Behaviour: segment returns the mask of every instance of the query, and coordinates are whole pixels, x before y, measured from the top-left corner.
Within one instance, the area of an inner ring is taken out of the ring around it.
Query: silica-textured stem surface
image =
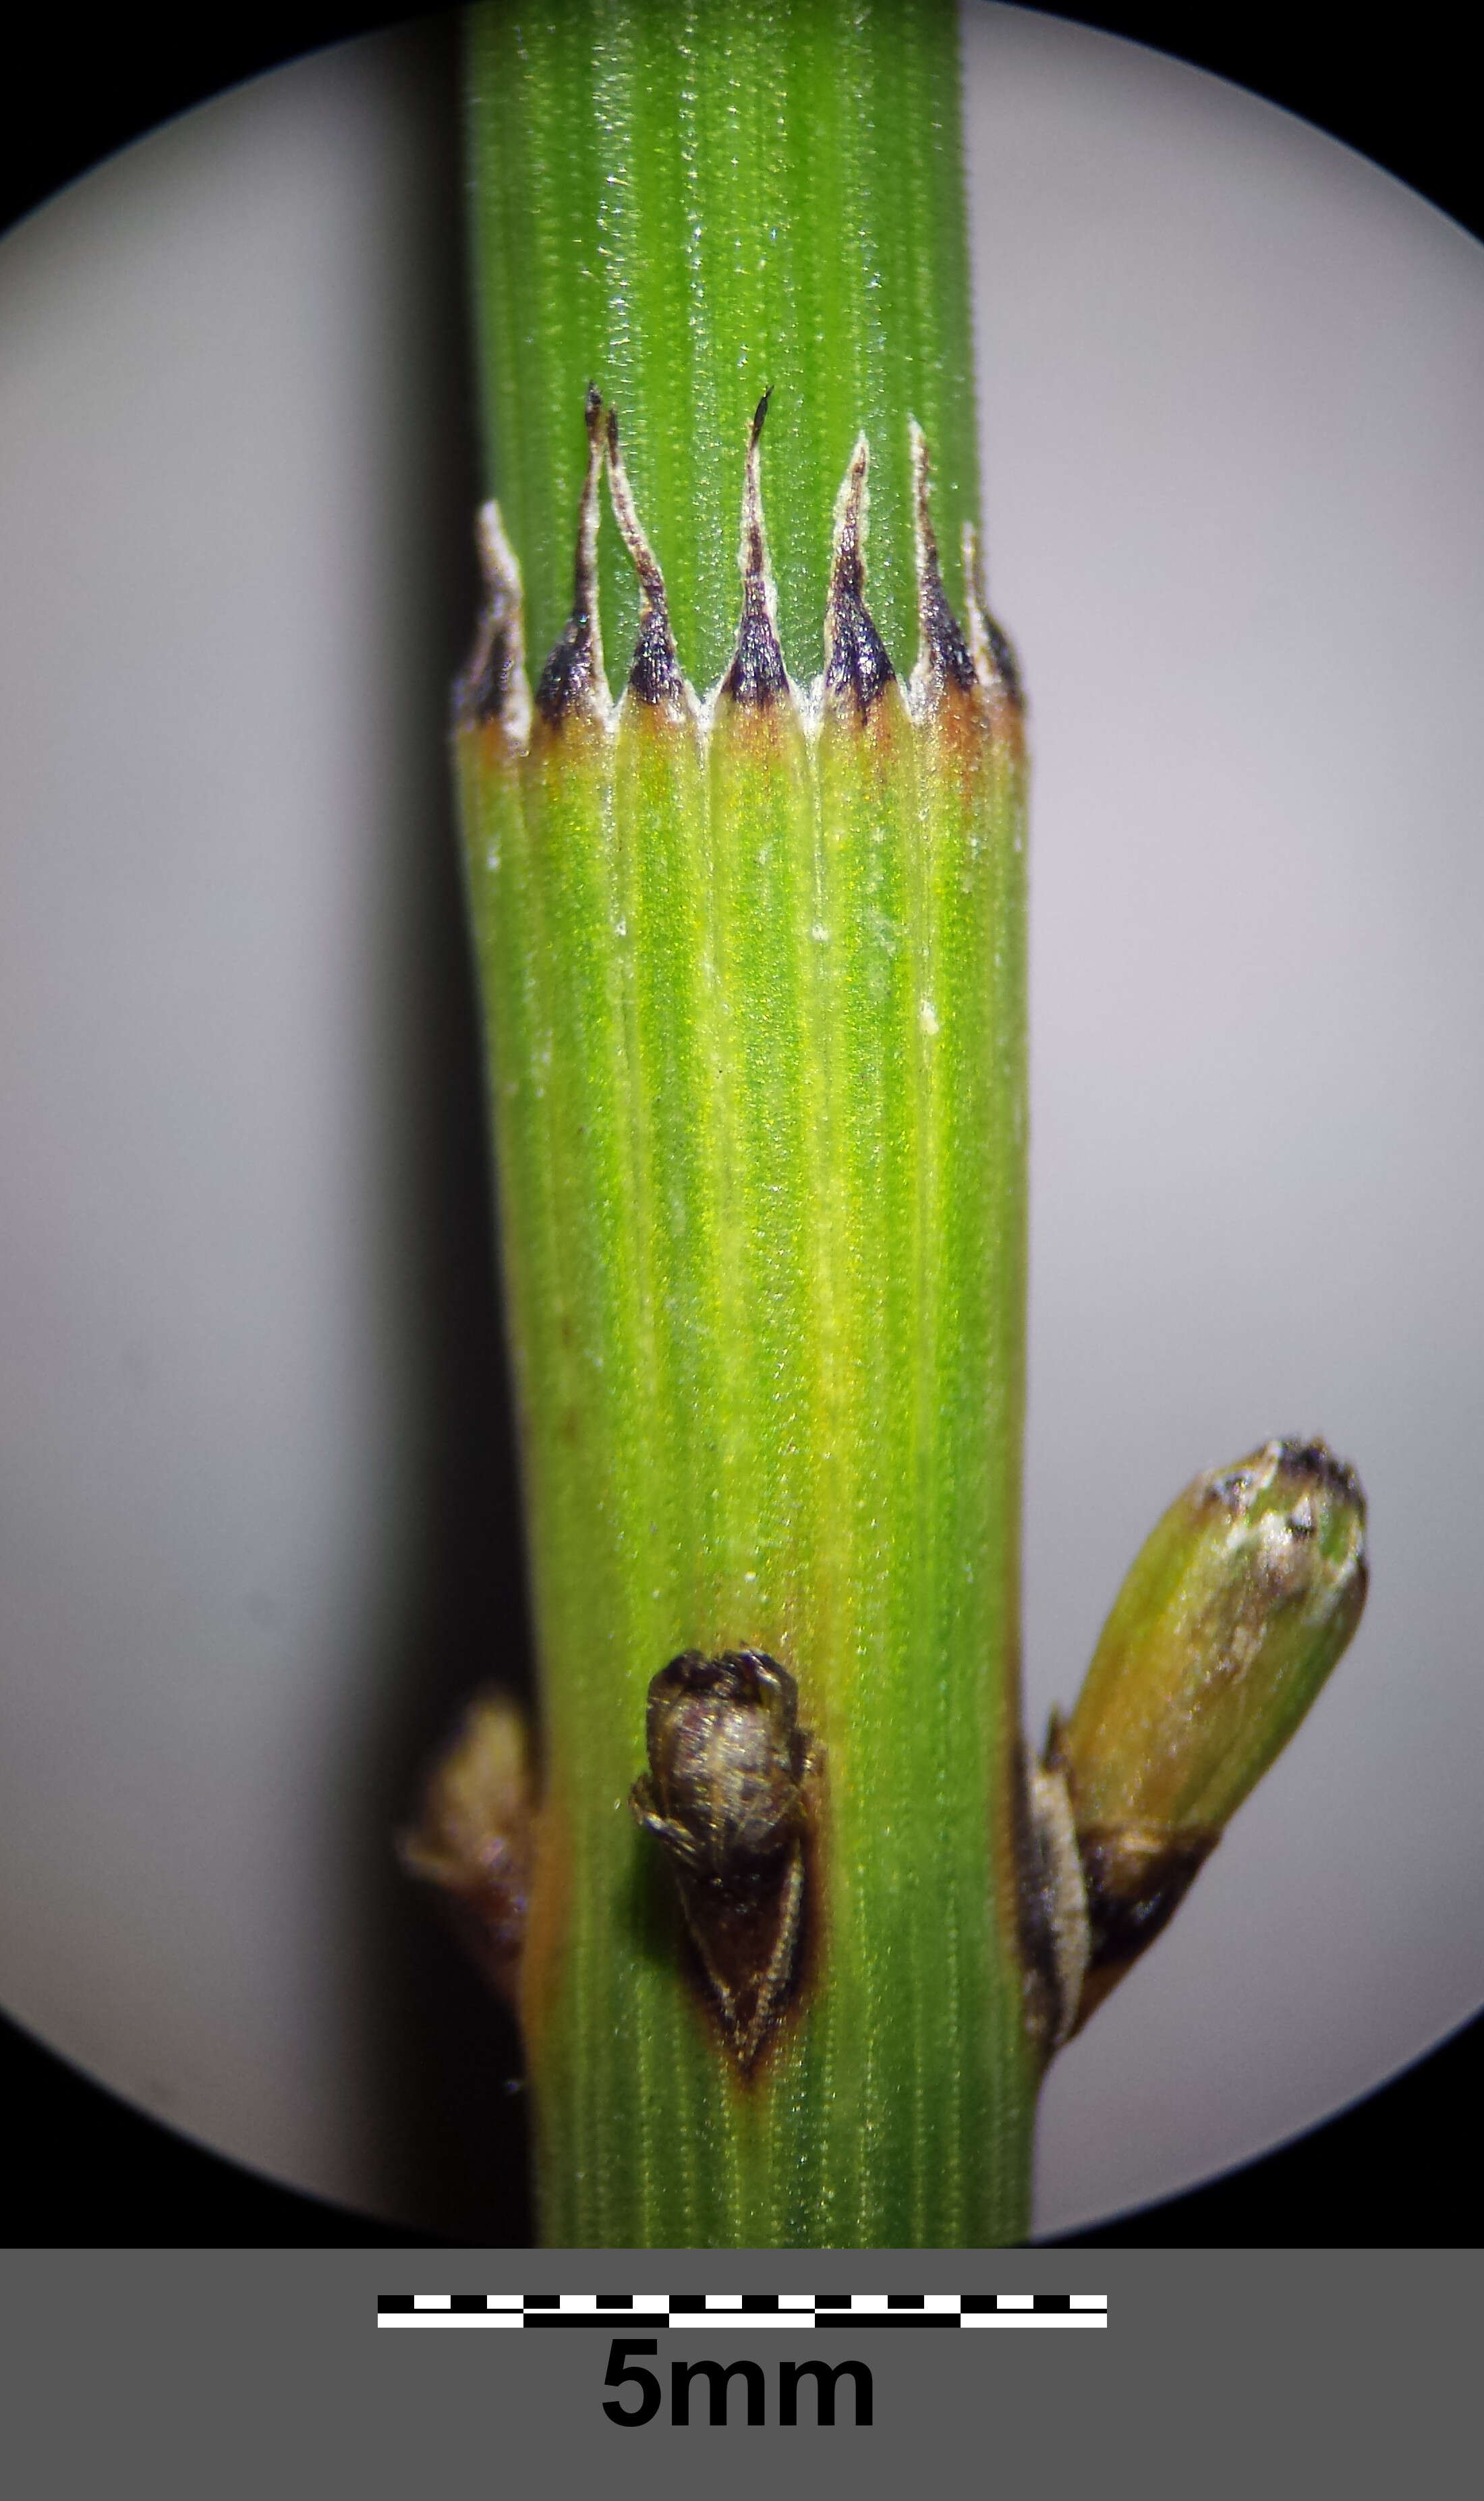
[[[593,382],[622,417],[627,470],[666,582],[676,645],[693,684],[709,687],[727,665],[736,622],[737,462],[757,399],[771,387],[770,532],[782,649],[801,681],[819,670],[833,502],[859,432],[873,444],[873,608],[887,648],[909,667],[915,632],[912,512],[905,428],[915,416],[932,447],[947,595],[961,605],[961,526],[979,517],[956,11],[941,0],[550,0],[543,9],[486,6],[471,12],[468,54],[478,345],[491,480],[526,577],[528,648],[539,668],[568,612],[572,518],[583,469],[582,396]],[[601,556],[606,638],[616,664],[626,665],[640,605],[634,576],[612,533]]]
[[[964,572],[976,491],[953,12],[938,5],[768,6],[476,11],[470,48],[478,304],[492,478],[510,540],[487,524],[491,613],[457,731],[467,855],[484,1005],[542,1680],[542,1794],[522,1989],[544,2238],[565,2245],[982,2245],[1025,2232],[1035,2073],[1016,1940],[1017,1570],[1024,1283],[1023,755],[1018,689]],[[730,1843],[693,1739],[646,1716],[651,1681],[674,1660],[667,1712],[706,1711],[709,1744],[742,1797],[750,1728],[775,1727],[775,1822],[751,1802]],[[769,1939],[771,1969],[747,1974],[748,1937]]]

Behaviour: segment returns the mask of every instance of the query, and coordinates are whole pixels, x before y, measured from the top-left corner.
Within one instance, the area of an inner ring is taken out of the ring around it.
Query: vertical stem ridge
[[[546,2237],[571,2244],[985,2243],[1025,2229],[1032,2081],[1022,2042],[1010,1830],[1023,1277],[1023,970],[1018,950],[1018,773],[987,671],[954,713],[895,674],[920,597],[906,418],[915,409],[935,440],[948,547],[977,501],[952,11],[940,0],[731,0],[731,6],[577,0],[545,18],[477,9],[470,39],[485,401],[493,453],[529,580],[532,648],[551,651],[528,752],[511,777],[519,839],[472,889],[490,1021],[548,1766],[524,1993]],[[651,1677],[686,1650],[763,1649],[789,1668],[825,1762],[812,1786],[805,1962],[778,2028],[744,2075],[700,1984],[664,1858],[628,1814]],[[562,629],[581,443],[576,416],[591,383],[624,418],[608,455],[616,517]],[[764,385],[775,390],[768,461],[775,573],[743,542],[743,624],[734,646],[736,456]],[[464,811],[476,831],[510,802],[471,748]],[[600,587],[610,652],[636,657],[615,713],[596,654]],[[869,612],[862,550],[867,435],[876,505]],[[815,666],[824,623],[824,679],[801,696],[782,655]],[[716,692],[696,708],[676,652]]]

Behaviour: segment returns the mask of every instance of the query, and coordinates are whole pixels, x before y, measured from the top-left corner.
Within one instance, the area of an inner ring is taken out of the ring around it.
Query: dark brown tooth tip
[[[479,510],[477,532],[484,584],[484,603],[470,662],[457,689],[457,717],[476,727],[497,722],[516,744],[524,738],[529,721],[529,694],[524,676],[523,609],[522,584],[518,565],[506,535],[498,504],[491,500]]]
[[[585,704],[592,694],[594,679],[590,656],[569,625],[550,653],[537,689],[536,706],[543,718],[553,728]]]
[[[863,435],[858,440],[837,504],[834,550],[825,617],[826,665],[825,685],[827,700],[853,704],[862,719],[897,675],[865,603],[864,546],[868,506],[869,447]]]
[[[1017,654],[1012,644],[990,613],[985,614],[985,631],[993,670],[1011,701],[1019,708],[1023,708],[1025,700],[1023,679]]]
[[[604,456],[604,412],[600,393],[593,385],[588,391],[584,413],[588,441],[587,467],[578,502],[573,606],[567,622],[544,666],[537,691],[536,706],[544,718],[554,727],[574,710],[592,705],[603,680],[603,659],[597,599],[596,545],[598,521],[598,483]]]
[[[761,709],[777,702],[787,690],[787,674],[772,622],[762,605],[745,604],[733,657],[723,682],[723,692],[738,705]]]
[[[476,725],[503,722],[512,672],[511,639],[498,619],[490,619],[481,627],[479,641],[461,689],[461,716]]]
[[[931,517],[929,453],[923,431],[912,418],[909,428],[912,453],[919,632],[921,641],[920,670],[930,685],[949,681],[967,689],[977,683],[977,674],[968,641],[948,602],[941,580],[940,553]]]
[[[771,397],[771,390],[765,391],[752,418],[744,475],[740,563],[743,585],[743,606],[732,660],[721,684],[723,693],[740,705],[763,708],[779,699],[787,690],[787,675],[775,630],[760,489],[760,440]]]
[[[639,702],[656,706],[680,700],[684,684],[666,613],[647,609],[643,615],[627,683],[628,689]]]
[[[1350,1464],[1337,1458],[1320,1439],[1305,1441],[1295,1438],[1283,1440],[1280,1445],[1278,1465],[1284,1473],[1315,1481],[1344,1501],[1365,1507],[1365,1496],[1358,1475]]]
[[[1022,675],[1014,647],[988,610],[977,535],[972,523],[964,523],[963,550],[970,648],[980,682],[988,687],[1002,690],[1018,712],[1026,709]]]
[[[1304,1486],[1315,1486],[1358,1510],[1364,1518],[1366,1504],[1364,1489],[1353,1466],[1337,1457],[1322,1440],[1292,1437],[1270,1442],[1232,1468],[1204,1480],[1206,1499],[1220,1502],[1237,1517],[1244,1513],[1272,1471]]]
[[[607,450],[610,488],[615,518],[638,578],[641,591],[641,619],[627,687],[637,700],[653,705],[677,701],[683,694],[683,682],[668,614],[668,602],[662,571],[643,528],[621,455],[617,413],[610,408],[607,419]]]

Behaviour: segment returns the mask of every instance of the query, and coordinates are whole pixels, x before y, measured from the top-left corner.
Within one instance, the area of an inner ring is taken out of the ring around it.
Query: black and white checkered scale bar
[[[527,2329],[599,2328],[610,2331],[730,2327],[804,2331],[822,2329],[936,2329],[1106,2327],[1108,2303],[1106,2294],[1055,2292],[919,2293],[382,2293],[378,2298],[378,2327],[451,2327]]]

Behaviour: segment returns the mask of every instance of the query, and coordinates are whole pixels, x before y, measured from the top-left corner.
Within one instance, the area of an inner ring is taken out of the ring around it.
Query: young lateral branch
[[[1077,2030],[1169,1923],[1231,1819],[1303,1718],[1355,1632],[1368,1588],[1365,1496],[1355,1472],[1318,1441],[1273,1440],[1237,1463],[1196,1479],[1169,1510],[1136,1559],[1107,1619],[1072,1717],[1053,1717],[1042,1763],[1030,1771],[1024,1915],[1032,2020],[1048,2055]]]

